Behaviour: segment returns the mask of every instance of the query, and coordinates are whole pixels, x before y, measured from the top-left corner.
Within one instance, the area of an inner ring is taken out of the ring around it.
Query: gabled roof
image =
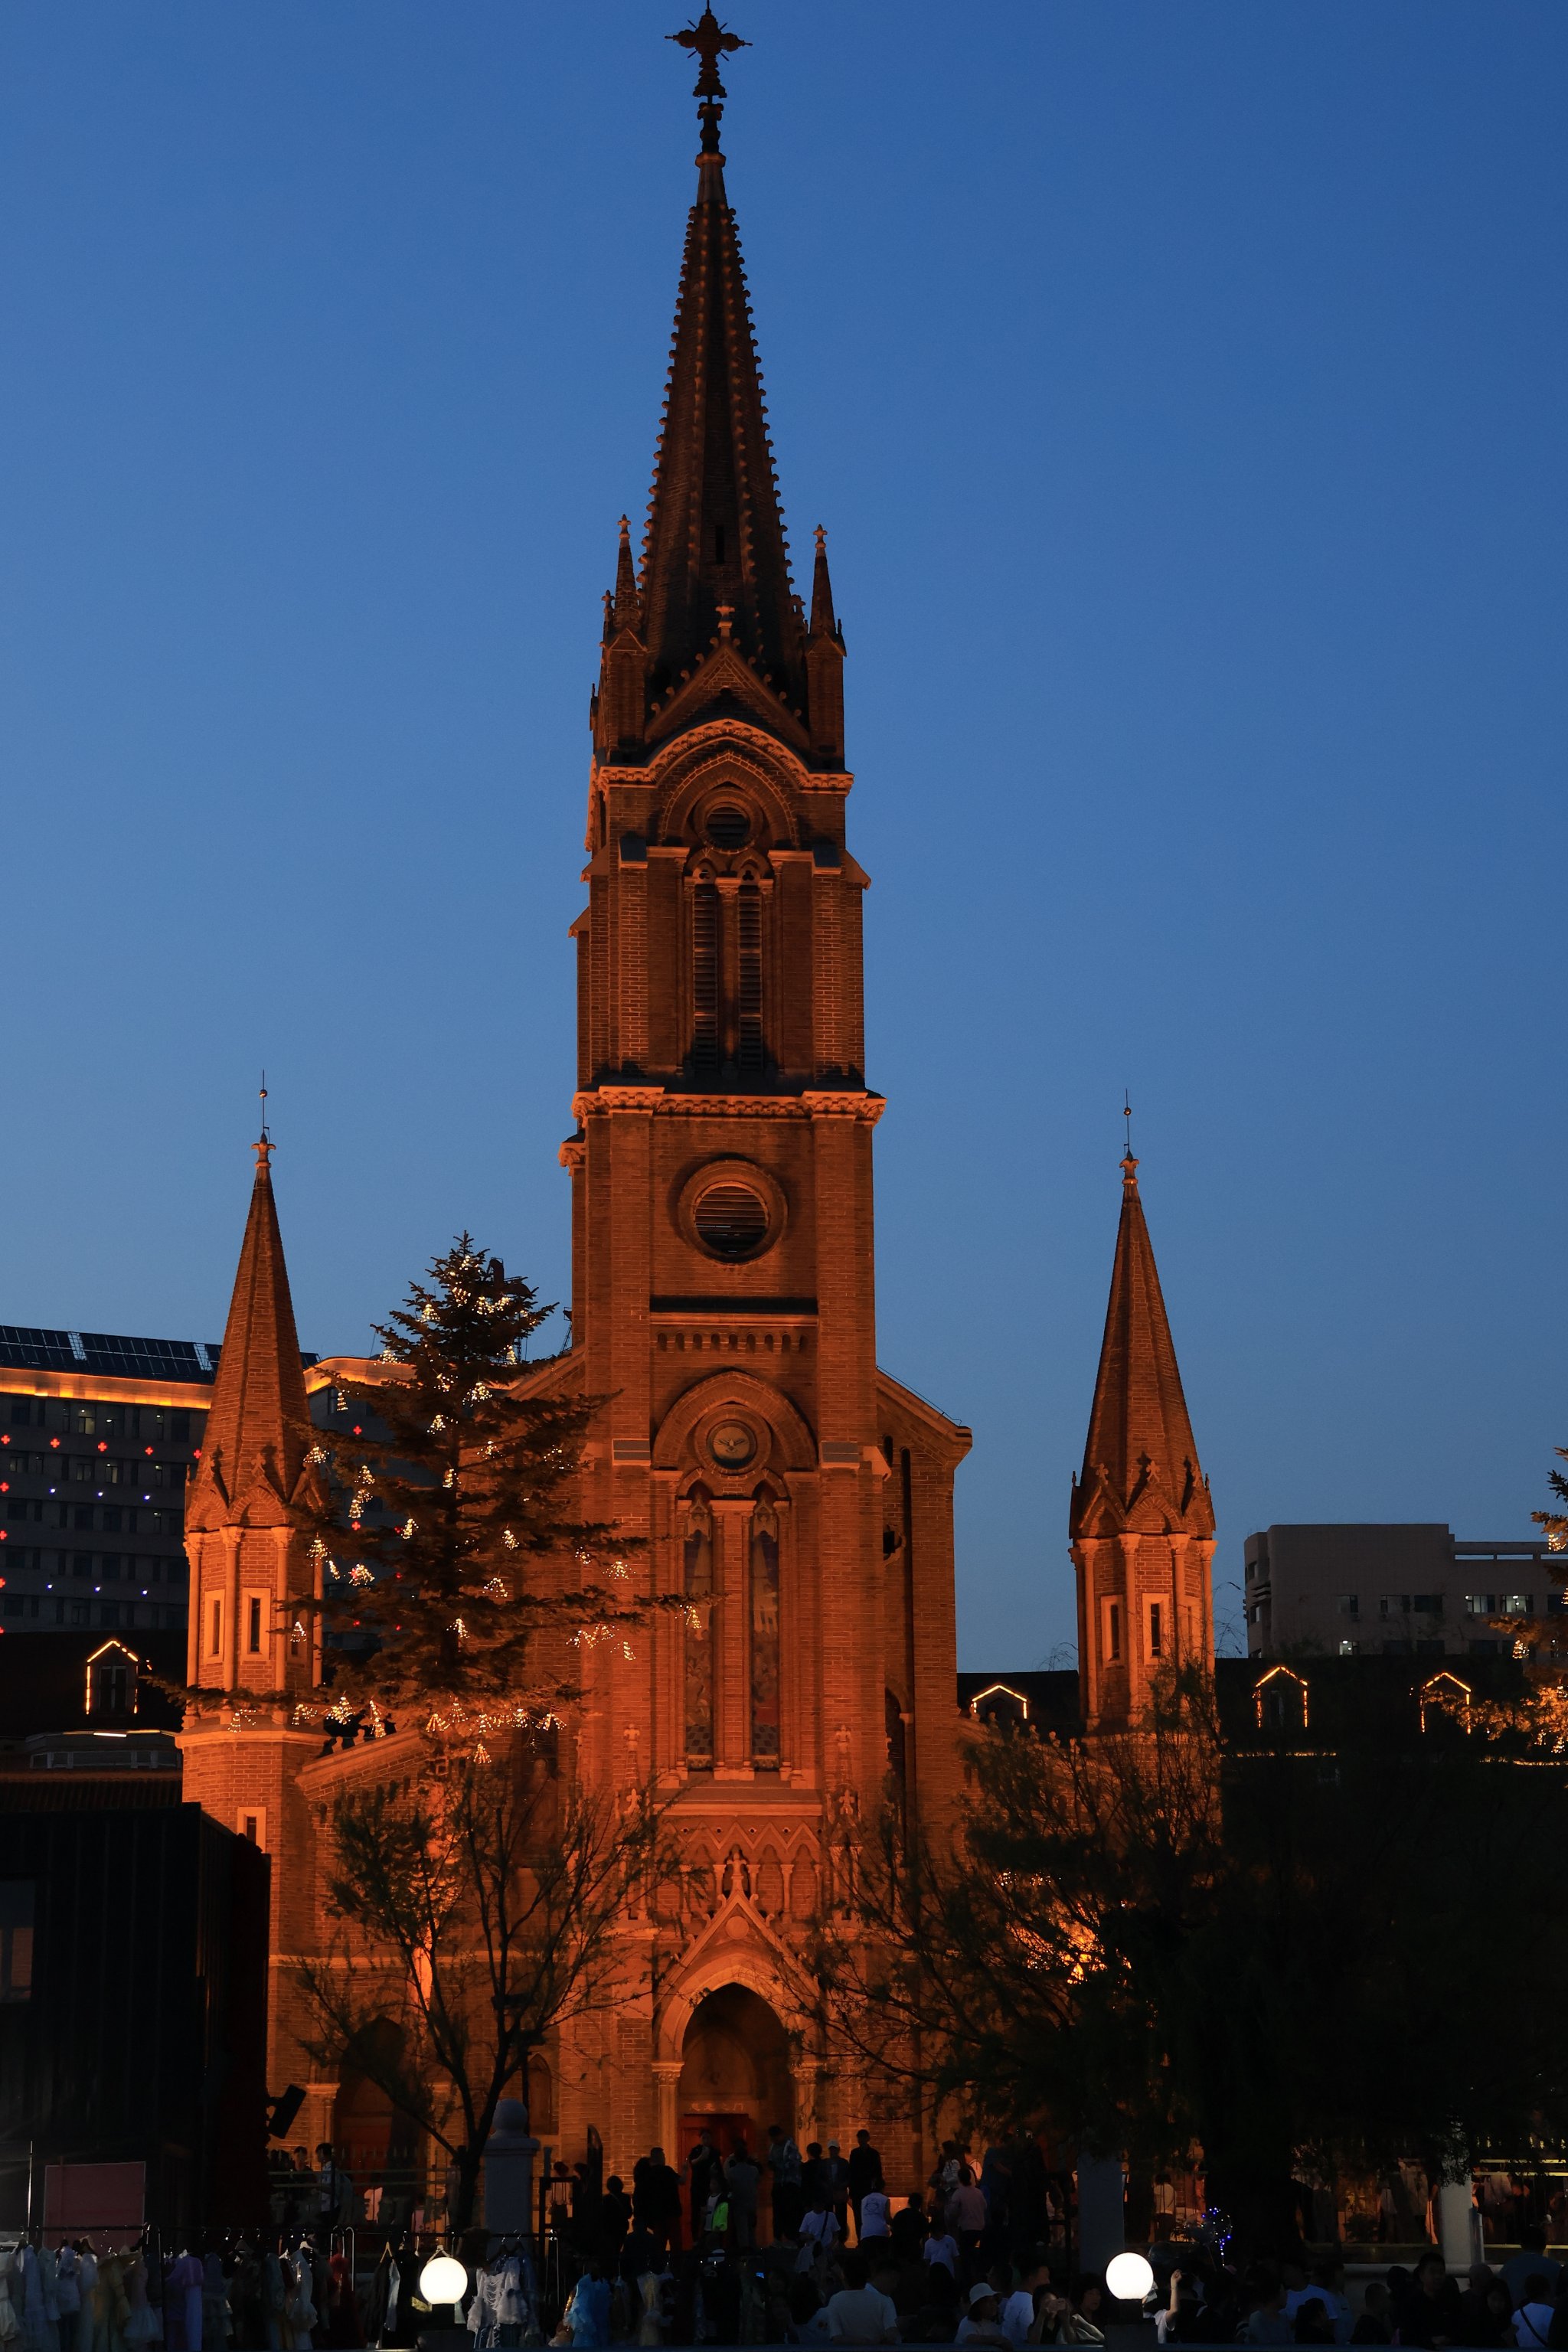
[[[656,744],[711,717],[731,716],[770,730],[800,753],[809,749],[809,736],[798,716],[743,660],[724,623],[712,650],[695,666],[691,675],[671,691],[653,715],[647,730],[649,744]]]
[[[285,1260],[269,1175],[270,1142],[258,1141],[251,1202],[204,1440],[202,1461],[187,1513],[187,1524],[197,1532],[231,1525],[287,1526],[315,1436],[310,1422]]]
[[[1130,1154],[1123,1161],[1123,1195],[1110,1297],[1081,1476],[1075,1484],[1070,1517],[1071,1536],[1164,1531],[1210,1537],[1215,1529],[1212,1506],[1199,1461],[1137,1181],[1137,1161]]]

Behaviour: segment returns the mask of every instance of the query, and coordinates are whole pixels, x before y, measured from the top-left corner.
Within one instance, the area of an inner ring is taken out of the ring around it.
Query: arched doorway
[[[728,2155],[736,2142],[742,2140],[759,2162],[765,2151],[769,2126],[776,2122],[794,2135],[794,2093],[788,2037],[775,2011],[757,1993],[738,1983],[728,1983],[710,1991],[696,2006],[684,2037],[678,2099],[679,2163],[687,2160],[705,2126],[722,2155]],[[768,2178],[764,2169],[761,2189],[765,2200]]]

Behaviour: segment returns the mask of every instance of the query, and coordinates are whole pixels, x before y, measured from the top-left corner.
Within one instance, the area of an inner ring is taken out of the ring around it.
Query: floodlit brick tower
[[[187,1680],[194,1692],[182,1734],[184,1796],[271,1855],[268,2065],[271,2085],[310,2082],[310,2066],[298,2042],[299,1999],[289,1974],[292,1957],[318,1948],[313,1827],[297,1775],[321,1749],[319,1619],[301,1604],[320,1591],[304,1515],[316,1434],[311,1425],[264,1134],[258,1144],[251,1202],[202,1451],[185,1516],[191,1594]],[[331,2084],[307,2120],[312,2142],[330,2127]]]
[[[1069,1519],[1070,1549],[1078,1578],[1080,1690],[1084,1717],[1090,1729],[1134,1723],[1146,1708],[1151,1679],[1160,1667],[1185,1658],[1212,1664],[1211,1570],[1215,1521],[1207,1480],[1201,1470],[1137,1182],[1137,1160],[1129,1154],[1123,1160],[1123,1196],[1109,1306],[1081,1476],[1074,1482]]]
[[[681,268],[665,411],[639,568],[624,520],[592,714],[585,911],[579,920],[578,1129],[562,1150],[574,1197],[573,1346],[535,1380],[607,1396],[585,1479],[583,1512],[646,1534],[652,1590],[681,1600],[630,1644],[594,1650],[576,1751],[584,1778],[609,1793],[646,1778],[668,1797],[688,1867],[681,1906],[658,1927],[653,1990],[614,2020],[588,2020],[561,2053],[557,2122],[569,2153],[591,2121],[621,2168],[653,2140],[682,2152],[703,2117],[762,2141],[772,2120],[827,2138],[880,2115],[889,2150],[913,2147],[907,2105],[889,2091],[837,2078],[811,2033],[804,1948],[815,1916],[846,1912],[833,1866],[836,1832],[890,1795],[926,1831],[942,1822],[956,1780],[952,1489],[970,1434],[878,1369],[875,1349],[872,1132],[884,1104],[864,1081],[860,868],[847,845],[841,635],[820,530],[808,613],[794,591],[736,226],[719,146],[721,55],[741,45],[707,13],[678,38],[698,54],[701,149]]]

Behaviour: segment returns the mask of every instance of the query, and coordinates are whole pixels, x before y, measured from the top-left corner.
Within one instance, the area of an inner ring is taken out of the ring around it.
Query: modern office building
[[[1543,1539],[1458,1539],[1446,1523],[1289,1524],[1270,1527],[1245,1539],[1245,1593],[1248,1655],[1277,1658],[1297,1654],[1412,1655],[1496,1654],[1512,1645],[1496,1621],[1542,1621],[1562,1614],[1567,1596],[1556,1580],[1558,1570]],[[1542,1637],[1568,1640],[1568,1628],[1543,1625]]]
[[[7,1634],[69,1629],[107,1633],[184,1628],[188,1570],[183,1543],[185,1483],[199,1456],[220,1349],[216,1345],[0,1325],[0,1624]]]

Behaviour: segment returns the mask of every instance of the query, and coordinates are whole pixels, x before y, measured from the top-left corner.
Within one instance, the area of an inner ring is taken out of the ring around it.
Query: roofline
[[[895,1397],[904,1409],[958,1446],[958,1459],[962,1459],[973,1447],[973,1432],[967,1425],[958,1423],[879,1365],[876,1375],[879,1387]]]
[[[68,1372],[32,1368],[0,1366],[0,1393],[37,1395],[109,1402],[154,1404],[209,1411],[213,1395],[213,1381],[185,1382],[156,1378],[103,1374],[79,1370]]]

